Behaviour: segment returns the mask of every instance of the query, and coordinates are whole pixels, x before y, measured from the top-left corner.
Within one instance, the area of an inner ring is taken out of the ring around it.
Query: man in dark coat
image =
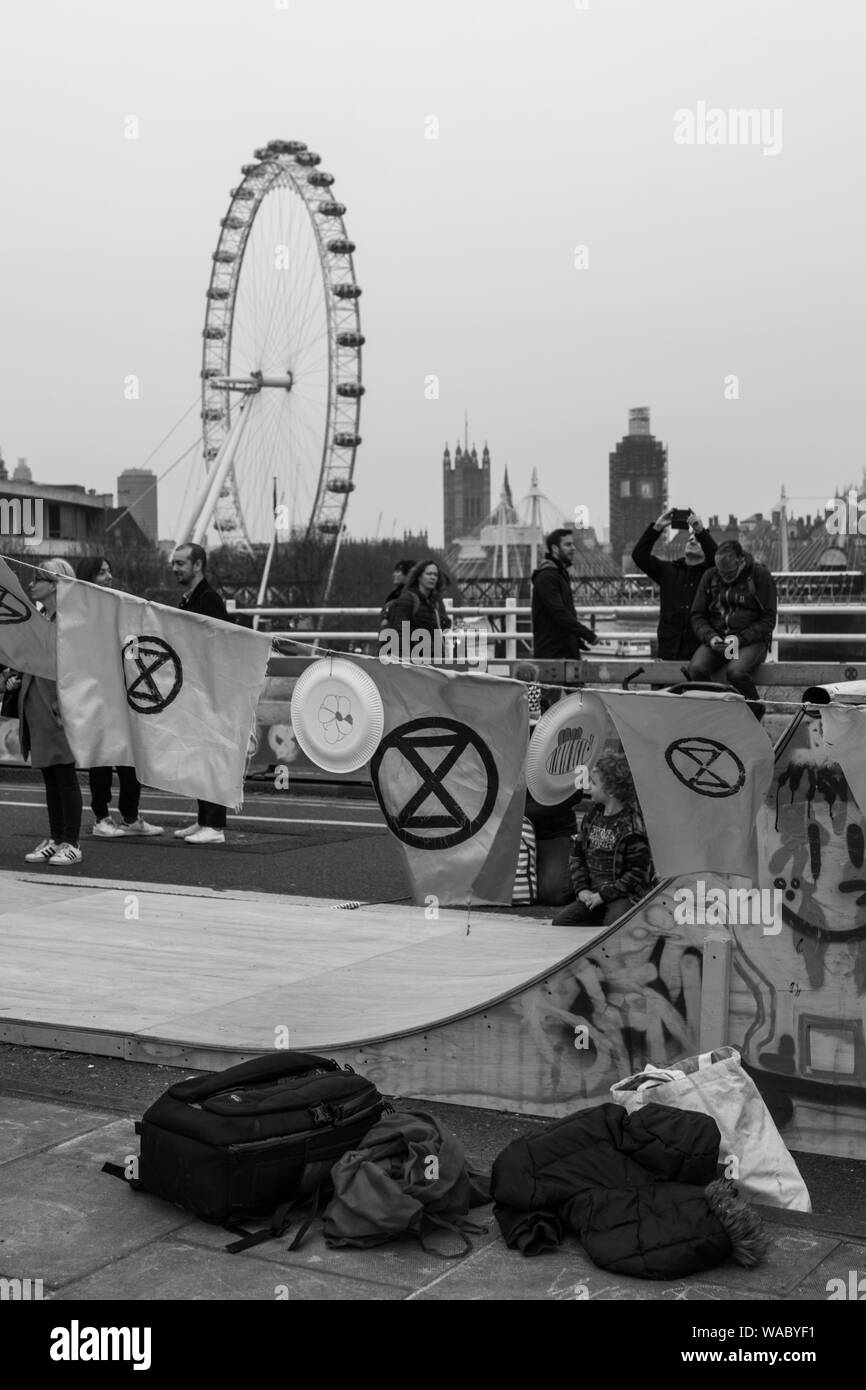
[[[775,583],[769,570],[754,560],[737,541],[725,541],[717,548],[716,565],[702,576],[692,608],[692,626],[700,644],[689,666],[689,679],[697,681],[712,680],[723,673],[729,684],[752,703],[750,707],[758,720],[763,719],[764,709],[751,673],[766,659],[777,617],[777,601]]]
[[[224,621],[229,621],[224,601],[206,579],[207,554],[198,544],[188,543],[176,547],[171,559],[171,565],[175,578],[182,587],[183,592],[179,607],[184,610]],[[197,822],[176,830],[175,835],[191,844],[225,844],[226,807],[205,801],[199,800]]]
[[[574,558],[575,546],[571,530],[560,527],[545,538],[546,557],[532,575],[532,610],[533,654],[536,659],[550,659],[579,658],[582,652],[597,641],[595,633],[578,621],[568,571]]]
[[[692,533],[686,545],[684,557],[673,561],[666,561],[652,556],[651,552],[660,535],[670,523],[674,511],[670,510],[661,515],[648,527],[636,544],[632,553],[633,563],[659,586],[658,659],[689,662],[700,643],[691,626],[691,609],[702,575],[714,566],[717,544],[694,511],[688,518]]]
[[[647,1279],[671,1279],[706,1269],[730,1257],[747,1266],[759,1263],[768,1246],[759,1217],[730,1183],[716,1178],[721,1138],[717,1122],[708,1115],[651,1103],[634,1112],[609,1102],[578,1112],[527,1137],[512,1141],[494,1161],[491,1184],[496,1218],[507,1244],[530,1256],[558,1247],[567,1229],[577,1235],[594,1264],[618,1274]]]

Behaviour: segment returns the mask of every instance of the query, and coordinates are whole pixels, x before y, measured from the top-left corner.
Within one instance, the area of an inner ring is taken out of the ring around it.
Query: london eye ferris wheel
[[[354,475],[362,398],[361,350],[363,345],[353,258],[355,247],[344,227],[345,206],[334,198],[334,176],[320,169],[321,157],[299,141],[275,140],[255,151],[255,162],[242,165],[242,180],[233,190],[212,260],[203,333],[201,416],[204,473],[179,534],[201,544],[212,531],[221,543],[246,549],[273,538],[276,513],[288,531],[318,538],[333,547],[332,574]]]

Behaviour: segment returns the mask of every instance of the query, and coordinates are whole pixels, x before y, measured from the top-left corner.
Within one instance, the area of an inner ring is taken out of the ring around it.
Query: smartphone
[[[684,530],[688,529],[688,518],[691,514],[691,509],[673,509],[670,524],[671,528],[677,530]]]

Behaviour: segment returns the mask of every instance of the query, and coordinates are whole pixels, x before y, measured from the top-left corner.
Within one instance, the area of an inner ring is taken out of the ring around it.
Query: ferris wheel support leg
[[[221,453],[214,462],[214,467],[206,472],[181,524],[177,527],[177,544],[193,540],[193,531],[204,507],[209,493],[213,484],[214,472],[225,452],[230,446],[243,418],[241,413],[239,413],[223,443]]]
[[[249,397],[241,404],[236,429],[231,431],[219,460],[210,477],[210,484],[204,502],[194,523],[190,539],[195,543],[202,544],[208,529],[220,495],[251,413],[250,407],[254,397]]]

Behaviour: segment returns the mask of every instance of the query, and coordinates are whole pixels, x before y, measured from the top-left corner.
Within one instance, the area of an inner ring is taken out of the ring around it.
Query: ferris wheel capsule
[[[330,187],[334,182],[334,176],[326,172],[315,170],[307,176],[307,183],[314,187]]]
[[[346,211],[346,205],[335,201],[323,201],[318,204],[317,210],[321,215],[329,217],[342,217]]]
[[[246,225],[245,220],[234,214],[221,219],[220,225],[225,228],[233,230],[240,229]]]
[[[337,343],[339,347],[356,348],[363,347],[367,340],[362,333],[337,333]]]
[[[338,383],[336,390],[338,395],[347,398],[358,398],[364,394],[366,388],[359,383],[350,382],[348,383]]]
[[[297,141],[273,140],[267,145],[266,150],[275,154],[298,154],[307,150],[307,145],[303,142]]]
[[[218,250],[213,253],[212,258],[215,262],[223,264],[232,264],[237,258],[237,253],[232,251],[224,250]]]
[[[334,443],[336,447],[343,448],[355,448],[361,445],[362,440],[360,435],[355,433],[339,432],[334,435]]]
[[[337,238],[326,242],[327,249],[334,254],[352,254],[356,248],[356,244],[348,239],[342,238]]]
[[[362,293],[361,288],[353,283],[335,283],[331,287],[335,295],[341,299],[356,299],[360,297]]]
[[[297,154],[295,158],[297,164],[303,167],[313,167],[321,163],[321,156],[317,153],[307,150]]]

